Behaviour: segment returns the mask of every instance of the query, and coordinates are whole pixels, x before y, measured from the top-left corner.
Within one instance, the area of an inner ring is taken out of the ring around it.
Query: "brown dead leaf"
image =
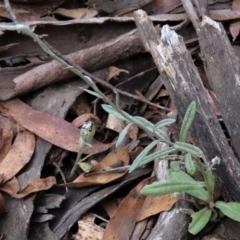
[[[123,176],[127,172],[119,173],[113,173],[115,172],[107,173],[102,172],[108,167],[114,166],[116,164],[121,163],[125,166],[129,164],[129,158],[128,147],[124,147],[116,150],[110,153],[100,162],[99,163],[95,171],[96,171],[94,175],[85,176],[85,174],[82,174],[76,179],[72,183],[62,184],[59,186],[70,187],[81,187],[94,185],[105,184],[115,180]]]
[[[76,118],[74,120],[72,123],[75,127],[80,127],[86,122],[91,119],[92,119],[98,124],[96,125],[101,125],[102,122],[101,121],[98,116],[94,115],[96,114],[89,113],[85,113],[87,114],[83,114]]]
[[[94,17],[99,13],[96,10],[87,8],[69,9],[59,8],[54,11],[53,12],[53,13],[61,15],[67,17],[75,19],[85,19]]]
[[[1,193],[0,194],[0,217],[4,215],[7,211],[6,207],[5,206],[5,202],[3,197]]]
[[[21,191],[17,194],[11,194],[12,197],[19,199],[23,198],[33,193],[41,191],[50,189],[52,186],[56,185],[56,181],[55,177],[49,176],[51,177],[49,177],[42,179],[38,179],[34,180],[27,186]]]
[[[139,146],[135,149],[135,150],[130,152],[129,154],[130,154],[131,161],[132,163],[143,150],[143,147]]]
[[[8,181],[2,186],[1,185],[0,190],[9,194],[10,195],[16,194],[20,191],[20,187],[18,181],[16,177],[14,177]]]
[[[0,149],[0,163],[1,163],[8,153],[11,148],[12,145],[13,133],[11,130],[7,129],[2,129],[0,136],[1,140],[0,139],[1,144]]]
[[[149,178],[144,180],[135,187],[121,203],[118,208],[115,214],[110,220],[107,225],[103,238],[103,240],[115,239],[116,240],[123,240],[130,239],[133,229],[137,220],[137,217],[139,212],[143,205],[146,198],[146,196],[142,195],[140,192],[143,187],[147,184],[153,183],[154,179],[155,178]]]
[[[104,229],[94,223],[95,218],[96,218],[94,214],[92,213],[87,213],[82,219],[78,221],[78,232],[76,237],[75,240],[89,239],[94,240],[101,240],[104,233]]]
[[[12,43],[7,45],[1,46],[0,47],[0,52],[3,52],[8,50],[13,47],[18,45],[20,43]]]
[[[123,131],[123,130],[125,126],[124,120],[122,120],[118,118],[111,114],[108,114],[108,118],[106,124],[106,128],[110,129],[119,133],[122,131]]]
[[[21,125],[25,128],[34,133],[38,136],[47,141],[57,146],[66,150],[74,152],[78,152],[78,143],[80,135],[79,129],[74,126],[70,123],[61,118],[47,113],[36,111],[26,104],[18,99],[17,99],[4,102],[0,102],[0,110],[10,118],[12,118]],[[95,140],[91,142],[92,147],[86,147],[84,150],[84,154],[97,153],[105,151],[115,144],[115,142],[107,144],[103,144]]]
[[[117,76],[121,74],[119,73],[124,73],[129,74],[129,71],[128,71],[124,69],[120,69],[116,67],[112,66],[110,67],[109,68],[109,72],[107,77],[107,81],[111,80],[112,78]]]
[[[7,155],[4,159],[0,164],[0,174],[4,174],[4,180],[6,181],[10,179],[18,173],[30,160],[34,152],[35,148],[35,139],[34,134],[31,133],[27,131],[21,131],[23,132],[19,132],[10,150]]]
[[[102,207],[107,213],[110,218],[112,218],[114,215],[119,205],[119,203],[118,199],[114,198],[111,198],[103,200],[100,204]]]
[[[233,20],[230,25],[229,27],[231,35],[232,35],[233,39],[234,42],[239,34],[240,30],[240,21],[238,20]],[[232,10],[236,10],[239,11],[240,9],[240,1],[238,0],[234,0],[232,4]]]
[[[147,196],[149,197],[146,198],[141,210],[138,215],[137,220],[138,221],[140,221],[146,218],[164,211],[169,211],[172,207],[179,199],[176,197],[170,194],[167,195],[154,197]]]

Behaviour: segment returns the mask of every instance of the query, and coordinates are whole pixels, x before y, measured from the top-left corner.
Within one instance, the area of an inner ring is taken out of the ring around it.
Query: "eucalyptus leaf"
[[[185,164],[186,170],[190,175],[194,175],[195,174],[197,169],[196,168],[195,163],[192,159],[192,156],[189,152],[187,155],[186,153],[185,160]]]
[[[198,233],[206,226],[210,219],[212,214],[212,211],[206,207],[201,210],[197,212],[196,212],[191,215],[192,221],[189,225],[188,231],[192,234],[195,235]]]
[[[149,151],[155,147],[159,142],[160,141],[156,140],[154,141],[145,148],[138,156],[134,161],[130,168],[129,169],[129,173],[130,173],[140,166],[145,165],[143,164],[141,165],[141,162],[145,156],[149,153]]]
[[[236,221],[240,222],[240,203],[233,202],[229,202],[227,203],[222,201],[219,201],[215,202],[215,207],[221,210],[221,212],[225,214],[228,217]]]
[[[187,143],[179,142],[175,142],[174,147],[178,150],[189,153],[193,155],[197,155],[198,156],[203,155],[203,152],[197,147]]]
[[[144,186],[141,191],[142,194],[150,196],[159,196],[176,192],[185,192],[187,191],[196,189],[201,188],[205,186],[205,183],[203,182],[194,182],[176,181],[166,181],[162,182],[155,182],[149,185]]]
[[[139,163],[138,167],[142,166],[159,158],[163,158],[163,157],[168,155],[168,154],[173,152],[177,150],[173,147],[168,147],[170,148],[163,149],[159,151],[157,151],[142,158],[141,162]]]
[[[192,196],[202,200],[206,202],[209,202],[210,200],[210,196],[208,192],[203,188],[199,188],[197,189],[186,191],[186,193]],[[194,179],[186,173],[182,171],[177,171],[179,172],[171,172],[170,176],[173,181],[179,181],[192,182],[196,182],[195,179]]]
[[[194,118],[196,113],[196,103],[194,100],[189,106],[185,114],[182,124],[180,132],[180,142],[186,142],[187,136],[187,134]]]
[[[167,126],[168,126],[176,122],[176,120],[174,119],[164,119],[160,121],[156,124],[155,123],[154,130],[157,129]]]
[[[119,135],[118,139],[116,143],[116,148],[118,148],[122,143],[126,137],[128,133],[129,128],[131,127],[133,123],[130,123],[126,126],[125,127]]]

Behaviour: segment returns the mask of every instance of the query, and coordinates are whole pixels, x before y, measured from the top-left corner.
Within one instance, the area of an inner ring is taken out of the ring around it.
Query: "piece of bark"
[[[64,118],[66,114],[72,104],[75,100],[77,96],[81,94],[83,90],[79,87],[86,87],[86,84],[82,80],[77,80],[67,83],[69,84],[56,84],[40,92],[35,98],[32,102],[33,108],[38,110],[47,112]],[[0,232],[6,236],[6,239],[11,240],[21,239],[22,240],[27,239],[27,237],[30,221],[33,211],[33,202],[36,195],[35,194],[21,200],[12,198],[8,195],[3,193],[6,200],[6,204],[9,212],[0,219]],[[36,143],[36,147],[34,155],[30,162],[24,170],[19,174],[18,179],[19,183],[22,188],[29,184],[33,179],[40,178],[42,168],[46,157],[51,148],[52,145],[38,137],[37,136]]]
[[[197,105],[197,112],[190,130],[196,144],[204,153],[209,163],[214,157],[218,156],[221,160],[221,163],[217,166],[214,172],[217,176],[225,189],[235,200],[240,200],[240,191],[239,187],[240,177],[240,165],[228,143],[219,123],[208,102],[204,88],[199,75],[190,54],[188,53],[181,37],[180,37],[166,25],[162,29],[160,39],[151,22],[143,11],[139,10],[134,13],[138,29],[145,48],[150,51],[162,77],[162,81],[169,92],[180,115],[183,117],[188,107],[192,101],[196,101]]]
[[[136,30],[133,30],[114,39],[104,43],[67,55],[68,60],[80,65],[84,69],[91,72],[104,67],[113,62],[120,60],[141,52],[145,51],[143,47],[140,39]],[[14,78],[7,81],[1,78],[0,85],[0,100],[6,100],[28,92],[42,87],[50,84],[70,77],[75,75],[68,69],[64,69],[62,64],[54,60],[50,62],[39,66],[38,66],[33,69]]]
[[[240,122],[239,120],[240,112],[239,98],[240,94],[240,70],[239,63],[224,29],[221,23],[218,23],[212,20],[208,17],[204,16],[201,23],[199,31],[197,31],[199,38],[199,42],[203,61],[208,80],[217,97],[218,103],[217,105],[221,113],[222,117],[235,148],[240,156]]]
[[[104,199],[108,197],[119,190],[120,189],[128,184],[129,184],[134,180],[140,177],[146,176],[151,170],[151,168],[145,168],[143,169],[138,169],[132,173],[125,176],[120,180],[120,182],[113,185],[105,188],[94,193],[85,198],[81,201],[75,205],[69,208],[68,207],[68,211],[65,211],[63,216],[59,219],[58,223],[51,228],[56,236],[59,238],[57,239],[62,239],[66,233],[81,216],[85,213],[92,207]]]

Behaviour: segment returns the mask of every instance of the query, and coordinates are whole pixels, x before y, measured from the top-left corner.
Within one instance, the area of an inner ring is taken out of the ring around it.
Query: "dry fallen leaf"
[[[87,8],[84,8],[70,9],[59,8],[54,11],[53,12],[61,15],[67,17],[75,19],[85,19],[94,17],[99,13],[96,10]]]
[[[108,75],[107,80],[108,81],[114,77],[118,76],[120,73],[124,73],[129,74],[129,71],[128,71],[124,69],[120,69],[116,67],[112,66],[110,68],[109,66],[109,71]]]
[[[10,179],[16,175],[30,160],[34,152],[35,148],[35,139],[34,134],[27,131],[21,131],[23,132],[19,132],[10,150],[4,159],[0,164],[0,174],[4,174],[4,180],[6,181]]]
[[[13,194],[17,194],[20,190],[20,187],[18,181],[16,177],[14,177],[8,181],[2,186],[1,185],[0,190],[7,193],[12,196]]]
[[[117,179],[123,176],[127,172],[119,173],[112,172],[110,173],[104,173],[103,171],[108,167],[110,167],[120,163],[124,165],[125,166],[129,164],[129,158],[128,147],[124,147],[116,150],[110,153],[100,162],[99,163],[95,170],[95,174],[89,175],[90,176],[85,176],[85,174],[82,174],[76,179],[72,183],[62,184],[59,186],[70,187],[81,187],[100,184],[105,184]]]
[[[56,185],[56,181],[55,177],[49,176],[51,177],[49,177],[42,179],[38,179],[34,180],[27,186],[17,194],[11,194],[12,197],[20,199],[25,197],[32,193],[38,192],[41,191],[50,189],[52,186]]]
[[[82,219],[78,221],[78,232],[76,237],[75,240],[89,239],[94,240],[98,240],[102,239],[103,233],[104,233],[104,229],[94,223],[95,218],[96,218],[94,214],[92,213],[87,213]]]
[[[26,104],[18,99],[8,101],[4,102],[0,102],[0,110],[5,114],[17,122],[25,128],[34,133],[38,136],[47,141],[63,149],[74,152],[78,152],[79,144],[80,130],[74,126],[70,123],[61,118],[47,113],[36,111]],[[103,144],[95,140],[91,142],[92,147],[86,147],[84,150],[84,154],[97,153],[105,151],[116,143]]]
[[[140,221],[148,217],[159,213],[165,211],[169,211],[172,207],[179,199],[176,197],[170,194],[167,195],[154,197],[147,196],[149,197],[146,198],[141,210],[138,215],[137,220],[138,221]]]
[[[142,207],[146,198],[146,196],[142,195],[140,192],[143,187],[147,184],[153,183],[154,179],[155,178],[147,178],[149,179],[145,179],[136,186],[121,203],[118,208],[114,215],[110,220],[107,225],[104,235],[103,240],[115,239],[116,240],[123,240],[130,239],[130,237],[134,228],[135,224],[136,223],[138,214]]]

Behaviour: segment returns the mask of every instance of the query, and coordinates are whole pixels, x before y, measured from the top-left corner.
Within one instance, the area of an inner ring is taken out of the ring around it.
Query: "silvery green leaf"
[[[179,142],[175,142],[174,147],[178,150],[189,153],[193,155],[199,155],[197,156],[203,155],[203,152],[197,147],[187,143]]]
[[[83,88],[80,87],[81,89],[90,94],[97,97],[98,98],[102,99],[102,96],[98,93],[94,91],[93,91]]]
[[[182,124],[180,132],[180,142],[186,142],[187,134],[194,118],[196,113],[196,103],[194,100],[189,106],[185,114]]]
[[[141,162],[139,162],[138,167],[142,166],[159,158],[163,158],[163,157],[168,155],[168,154],[173,152],[177,150],[173,147],[168,147],[170,148],[163,149],[159,151],[153,153],[147,156],[144,156],[141,160]]]
[[[153,132],[162,140],[168,143],[170,143],[171,142],[169,137],[163,130],[159,129],[155,129]]]
[[[195,182],[175,181],[165,181],[163,182],[155,182],[142,188],[141,193],[145,195],[152,196],[159,196],[172,193],[179,192],[184,192],[196,189],[201,188],[205,186],[205,183],[203,182]]]
[[[170,166],[171,170],[175,171],[176,172],[180,170],[180,161],[171,161]]]
[[[171,118],[167,119],[164,119],[160,121],[156,124],[155,123],[154,129],[158,129],[163,127],[168,126],[176,122],[176,120],[174,119],[169,119]]]
[[[122,143],[126,137],[128,133],[129,128],[130,128],[133,123],[130,123],[126,126],[125,127],[119,135],[118,139],[116,143],[116,148],[118,148]]]
[[[234,202],[229,202],[227,203],[222,201],[219,201],[215,202],[215,207],[221,210],[221,212],[225,214],[228,217],[236,221],[240,222],[240,203]]]
[[[138,168],[141,163],[142,159],[148,154],[150,150],[154,148],[159,142],[160,141],[156,140],[154,141],[145,148],[138,156],[134,161],[130,168],[129,169],[129,173],[130,173],[136,169],[137,168]]]
[[[118,118],[122,120],[128,120],[115,109],[111,106],[106,104],[103,104],[101,105],[104,110],[110,114],[111,114]],[[125,111],[124,113],[128,115]]]
[[[210,196],[208,192],[203,188],[199,188],[199,189],[187,191],[185,192],[188,193],[190,195],[202,200],[206,202],[209,202],[210,200]],[[195,180],[186,173],[182,171],[179,171],[175,172],[171,172],[170,176],[172,180],[177,181],[195,182],[196,182]]]
[[[191,215],[192,221],[189,225],[188,231],[192,234],[195,235],[198,233],[206,226],[210,219],[212,214],[212,210],[206,207],[201,210],[197,212],[196,212]]]
[[[190,175],[194,175],[195,174],[197,169],[196,168],[195,163],[192,159],[192,157],[190,153],[188,153],[187,155],[186,153],[185,160],[185,164],[186,170]]]
[[[134,118],[134,122],[140,125],[142,125],[148,128],[152,133],[154,126],[154,124],[149,121],[148,120],[144,118],[139,116],[135,116]]]

